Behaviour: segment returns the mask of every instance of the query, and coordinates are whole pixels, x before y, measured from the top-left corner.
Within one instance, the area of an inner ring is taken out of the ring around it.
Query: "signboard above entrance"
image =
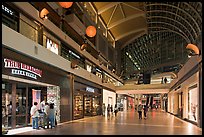
[[[9,59],[5,58],[4,59],[4,67],[7,68],[11,68],[11,73],[15,75],[20,75],[28,77],[35,79],[37,79],[37,76],[41,77],[42,75],[42,70],[38,69],[26,64]]]

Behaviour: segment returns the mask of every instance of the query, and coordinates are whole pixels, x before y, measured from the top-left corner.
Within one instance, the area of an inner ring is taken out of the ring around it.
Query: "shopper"
[[[162,76],[161,84],[163,84],[163,78]]]
[[[50,107],[48,103],[46,101],[44,108],[44,127],[46,125],[48,129],[49,127],[49,119],[48,115],[50,110]]]
[[[51,103],[50,106],[49,114],[48,114],[50,125],[51,123],[51,130],[54,126],[55,128],[55,112],[54,103]]]
[[[102,108],[102,115],[105,116],[105,109],[106,111],[105,103],[103,103]]]
[[[167,78],[165,76],[164,81],[165,85],[167,82]]]
[[[32,119],[32,128],[35,129],[39,129],[38,122],[39,113],[38,110],[37,105],[39,104],[36,102],[34,102],[34,104],[31,108],[30,112]]]
[[[144,107],[144,118],[145,120],[147,118],[147,114],[148,108],[146,104]]]
[[[107,109],[107,117],[109,120],[110,116],[110,110],[111,112],[110,104],[108,104]]]
[[[113,106],[111,104],[110,111],[112,117],[113,115]]]
[[[138,110],[137,108],[139,115],[139,119],[142,119],[142,105],[140,103],[138,106]]]
[[[116,103],[114,109],[115,117],[116,117],[118,112],[118,108]]]

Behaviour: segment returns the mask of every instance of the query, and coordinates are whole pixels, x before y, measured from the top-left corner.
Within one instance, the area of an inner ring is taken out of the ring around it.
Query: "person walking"
[[[163,78],[162,76],[161,83],[162,85],[163,83]]]
[[[102,115],[105,116],[105,109],[106,111],[105,103],[103,103],[102,108]]]
[[[30,112],[32,119],[32,128],[35,129],[39,129],[38,120],[39,114],[37,106],[39,104],[36,102],[34,102],[34,104],[31,108]]]
[[[46,127],[49,128],[49,119],[48,115],[50,110],[50,107],[48,103],[46,101],[44,108],[44,125],[48,126]]]
[[[164,81],[165,85],[167,82],[167,78],[165,76]]]
[[[113,115],[113,106],[111,104],[110,111],[112,117]]]
[[[111,112],[110,104],[108,104],[107,109],[107,117],[109,120],[110,116],[110,110]]]
[[[118,111],[117,105],[116,103],[114,109],[115,116],[116,118]]]
[[[144,118],[145,120],[147,118],[147,114],[148,108],[146,104],[144,107]]]
[[[50,106],[49,114],[48,114],[50,125],[51,123],[51,130],[54,126],[55,128],[55,112],[54,103],[51,103]]]
[[[139,115],[139,119],[142,119],[142,105],[140,103],[138,106],[138,110],[137,108]]]

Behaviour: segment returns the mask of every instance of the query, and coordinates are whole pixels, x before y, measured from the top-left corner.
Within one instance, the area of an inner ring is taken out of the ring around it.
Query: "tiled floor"
[[[17,134],[18,135],[73,135],[202,135],[202,130],[196,126],[192,124],[185,121],[179,119],[172,115],[171,114],[159,111],[148,112],[147,116],[149,117],[145,120],[146,119],[138,119],[138,115],[137,112],[131,111],[127,111],[129,112],[119,112],[117,117],[112,117],[109,121],[106,117],[100,116],[90,117],[59,125],[56,128],[52,129],[30,130],[30,131]]]

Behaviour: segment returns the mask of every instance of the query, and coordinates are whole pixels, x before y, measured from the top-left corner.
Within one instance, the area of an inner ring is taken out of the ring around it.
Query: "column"
[[[201,129],[202,127],[202,62],[200,62],[199,65],[199,113],[198,124]]]
[[[29,116],[28,113],[29,112],[28,108],[29,110],[28,105],[28,85],[26,85],[26,125],[29,125],[27,124],[31,122],[27,120],[29,120]]]
[[[16,128],[16,83],[12,83],[12,111],[11,124],[12,128]]]

